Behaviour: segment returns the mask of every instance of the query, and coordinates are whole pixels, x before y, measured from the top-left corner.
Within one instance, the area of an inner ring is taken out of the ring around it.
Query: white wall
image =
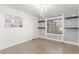
[[[17,44],[30,40],[32,40],[33,37],[34,39],[37,35],[37,24],[38,18],[36,17],[23,12],[12,8],[4,5],[0,5],[0,14],[4,14],[7,13],[12,15],[17,16],[23,17],[23,28],[5,28],[4,23],[5,25],[4,20],[3,18],[5,17],[0,17],[0,49],[3,49]]]
[[[64,40],[63,38],[64,41],[69,43],[69,42],[74,44],[74,43],[78,44],[79,40],[78,36],[79,34],[79,30],[77,29],[64,29]],[[74,18],[72,19],[64,19],[64,28],[74,28],[75,26],[75,28],[79,27],[78,24],[78,18]],[[49,34],[45,35],[45,31],[46,30],[42,29],[38,31],[40,32],[39,33],[41,37],[43,37],[53,39],[60,40],[61,38],[61,36],[53,35],[47,35]],[[40,25],[41,27],[45,25],[45,23],[40,23],[39,27]]]
[[[78,29],[65,29],[64,32],[65,30],[64,35],[64,40],[67,41],[75,43],[78,43]],[[78,18],[74,18],[72,19],[65,19],[64,26],[64,28],[75,28],[73,27],[77,28],[78,26]]]

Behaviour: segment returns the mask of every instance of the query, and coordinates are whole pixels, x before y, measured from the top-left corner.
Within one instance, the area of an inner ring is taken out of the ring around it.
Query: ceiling
[[[45,7],[47,11],[46,11],[45,15],[46,17],[50,17],[63,14],[66,16],[77,15],[78,13],[79,4],[48,4],[47,7]],[[37,4],[33,5],[35,4],[9,4],[7,5],[6,3],[7,6],[20,10],[35,16],[39,17],[40,16],[38,10],[37,12],[37,8],[34,6],[37,6]]]

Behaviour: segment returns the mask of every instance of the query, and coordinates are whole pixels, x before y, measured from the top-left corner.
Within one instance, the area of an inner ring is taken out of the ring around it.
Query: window
[[[51,19],[47,19],[47,33],[52,34],[62,34],[63,28],[62,24],[63,24],[62,18],[49,18]]]

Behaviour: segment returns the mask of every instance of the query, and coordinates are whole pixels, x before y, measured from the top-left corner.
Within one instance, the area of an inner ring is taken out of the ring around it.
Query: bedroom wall
[[[79,29],[67,29],[65,28],[77,28],[78,27],[79,28],[78,23],[78,18],[75,18],[71,19],[64,19],[64,38],[63,36],[64,40],[65,41],[74,43],[79,44],[78,41],[79,43],[79,36],[78,38],[79,34]],[[45,35],[45,29],[39,29],[39,33],[40,35],[39,36],[47,38],[50,38],[52,41],[52,39],[61,40],[61,36],[53,35],[48,35],[50,34]],[[44,27],[45,25],[45,23],[41,22],[43,23],[39,23],[39,27]]]
[[[78,29],[64,29],[64,40],[67,41],[75,43],[78,43]],[[65,18],[64,24],[64,28],[78,28],[78,18],[74,18],[72,19],[68,19],[66,20]]]
[[[0,5],[0,14],[4,14],[3,15],[6,13],[16,16],[19,16],[23,18],[23,27],[21,28],[16,28],[18,27],[14,28],[5,28],[4,24],[5,24],[4,20],[4,16],[1,16],[0,19],[0,49],[3,49],[17,44],[31,40],[34,38],[36,38],[38,34],[36,33],[38,32],[37,28],[38,24],[37,25],[38,18],[34,16],[28,14],[22,11],[17,10],[13,8],[3,5]]]

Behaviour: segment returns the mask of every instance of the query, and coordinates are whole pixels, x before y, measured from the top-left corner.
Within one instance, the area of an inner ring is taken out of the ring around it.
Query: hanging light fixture
[[[45,4],[41,4],[39,12],[40,16],[40,17],[44,17],[46,15],[47,9],[47,5]]]
[[[46,16],[47,8],[47,4],[35,4],[36,10],[40,17],[45,17]]]

